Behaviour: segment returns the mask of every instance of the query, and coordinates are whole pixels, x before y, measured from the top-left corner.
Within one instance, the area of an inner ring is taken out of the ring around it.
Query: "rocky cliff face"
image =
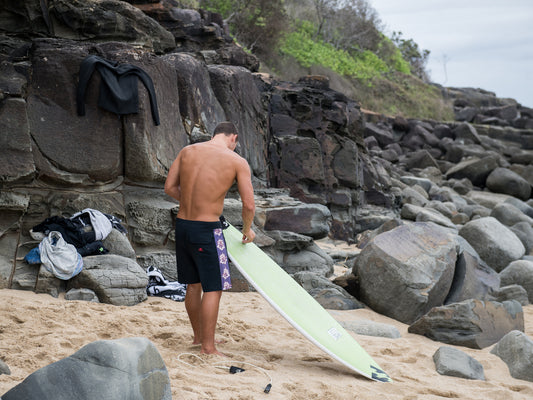
[[[151,1],[39,0],[4,1],[0,16],[0,224],[0,287],[37,288],[38,274],[20,260],[33,245],[28,230],[50,215],[70,215],[88,206],[122,218],[141,264],[172,264],[174,202],[163,194],[162,186],[170,164],[184,145],[208,138],[217,122],[230,119],[237,125],[241,140],[240,152],[249,162],[260,198],[257,225],[319,237],[328,235],[353,242],[357,233],[377,227],[398,213],[406,193],[401,193],[397,181],[407,173],[436,180],[457,190],[484,189],[489,173],[498,167],[508,167],[532,186],[533,112],[511,101],[500,101],[489,93],[456,89],[448,93],[455,98],[458,122],[415,121],[363,113],[356,102],[329,88],[327,78],[316,76],[302,78],[298,83],[280,82],[257,72],[259,62],[233,42],[219,15],[180,8],[174,0]],[[81,62],[90,54],[122,65],[130,64],[141,68],[152,78],[161,124],[154,124],[148,89],[139,81],[139,112],[119,116],[98,106],[101,77],[97,71],[92,75],[84,97],[86,115],[78,116],[76,99]],[[306,210],[308,225],[319,218],[320,228],[301,228],[285,213],[296,206]],[[293,199],[274,202],[272,188],[288,189]],[[286,227],[282,229],[274,216],[283,214]],[[303,203],[321,205],[306,208]],[[286,207],[277,213],[271,210]]]

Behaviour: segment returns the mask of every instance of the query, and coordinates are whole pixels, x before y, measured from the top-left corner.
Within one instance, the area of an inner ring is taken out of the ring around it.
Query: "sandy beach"
[[[486,381],[476,381],[438,375],[431,357],[442,344],[407,332],[408,326],[367,309],[331,312],[337,320],[367,319],[396,326],[403,337],[394,339],[355,335],[356,339],[392,378],[394,383],[374,382],[355,374],[311,344],[282,317],[257,293],[225,293],[222,298],[217,338],[227,340],[218,348],[229,357],[199,356],[199,347],[191,345],[192,335],[183,303],[155,297],[135,306],[123,307],[78,301],[69,301],[44,294],[3,289],[0,293],[0,357],[11,369],[11,375],[0,375],[0,394],[5,393],[34,371],[70,355],[88,343],[98,340],[140,336],[148,338],[156,345],[166,364],[171,381],[173,399],[392,399],[500,399],[504,400],[533,398],[533,383],[512,378],[505,363],[490,352],[492,346],[481,350],[457,347],[483,364]],[[533,304],[523,308],[527,335],[533,338]],[[247,371],[230,375],[226,369],[217,368],[214,364],[241,366]],[[262,391],[272,378],[272,389],[268,395]]]

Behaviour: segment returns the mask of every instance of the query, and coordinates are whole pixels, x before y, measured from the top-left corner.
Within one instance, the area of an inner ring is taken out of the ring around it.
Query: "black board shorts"
[[[201,283],[203,292],[226,290],[231,288],[231,283],[226,245],[222,231],[222,225],[220,221],[212,222],[186,220],[177,218],[175,230],[177,270],[178,281],[183,284]]]

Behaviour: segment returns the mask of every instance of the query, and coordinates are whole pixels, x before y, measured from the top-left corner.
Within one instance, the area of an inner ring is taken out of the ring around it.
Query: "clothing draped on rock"
[[[148,74],[141,68],[131,64],[120,64],[95,55],[89,55],[80,63],[79,80],[77,91],[77,111],[80,116],[85,115],[85,93],[90,79],[95,69],[100,73],[101,78],[98,101],[98,105],[102,108],[119,115],[138,113],[139,104],[138,93],[138,80],[142,81],[148,92],[149,96],[152,115],[155,125],[160,125],[157,101],[154,86],[152,80]]]

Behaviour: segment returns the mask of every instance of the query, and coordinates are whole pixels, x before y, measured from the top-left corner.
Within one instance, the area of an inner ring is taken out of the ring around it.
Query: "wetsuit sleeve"
[[[155,90],[152,79],[150,77],[145,71],[139,68],[137,70],[137,74],[139,78],[143,83],[149,93],[152,115],[155,125],[160,125],[160,121],[156,96]]]
[[[82,62],[80,66],[76,100],[77,104],[77,112],[79,116],[85,116],[85,104],[84,99],[89,80],[93,73],[95,68],[98,61],[98,57],[93,55],[88,55]]]

